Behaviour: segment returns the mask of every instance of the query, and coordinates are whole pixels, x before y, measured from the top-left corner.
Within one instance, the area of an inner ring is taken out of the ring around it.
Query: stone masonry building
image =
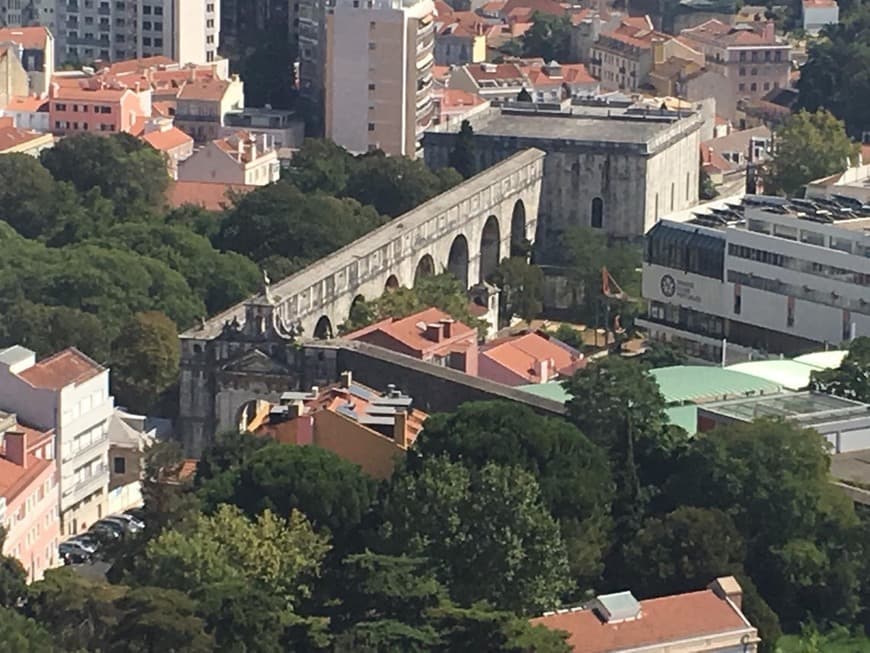
[[[526,148],[535,148],[545,151],[536,247],[548,261],[564,233],[574,226],[593,227],[619,238],[639,238],[664,214],[696,205],[698,196],[699,133],[703,121],[699,113],[647,109],[599,103],[572,106],[546,105],[515,105],[501,110],[493,109],[474,121],[474,151],[478,170],[484,169]],[[432,169],[446,166],[455,138],[455,133],[427,132],[424,141],[425,160]]]

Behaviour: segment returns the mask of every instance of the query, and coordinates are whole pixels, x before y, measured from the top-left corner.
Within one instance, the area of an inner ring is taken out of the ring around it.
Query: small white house
[[[817,33],[826,25],[839,23],[839,7],[836,0],[803,0],[802,4],[803,12],[803,29],[807,32],[813,34]]]

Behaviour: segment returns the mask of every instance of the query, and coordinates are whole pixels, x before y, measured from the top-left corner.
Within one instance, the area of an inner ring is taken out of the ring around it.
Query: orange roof
[[[681,35],[688,38],[716,45],[720,47],[725,47],[733,45],[779,45],[774,37],[770,39],[746,24],[733,26],[716,19],[711,19],[695,27],[682,30]]]
[[[586,653],[606,653],[655,645],[687,639],[743,630],[750,627],[740,614],[729,602],[719,598],[712,590],[704,590],[642,601],[640,618],[613,623],[605,623],[591,610],[568,611],[532,619],[531,623],[553,629],[566,631],[570,634],[567,643],[576,651]]]
[[[9,27],[0,29],[0,42],[5,42],[10,41],[20,45],[25,49],[31,49],[44,50],[49,36],[49,32],[47,28],[42,26],[32,26],[28,27]]]
[[[230,85],[230,81],[215,79],[198,79],[195,81],[188,81],[184,86],[178,96],[179,99],[190,100],[220,101],[222,99]]]
[[[648,16],[639,16],[637,17],[626,17],[622,18],[619,25],[612,31],[602,34],[603,38],[610,38],[632,46],[644,49],[650,48],[653,42],[659,40],[668,40],[672,38],[671,36],[655,31],[652,23]]]
[[[176,103],[171,101],[156,101],[152,103],[152,116],[171,117],[175,115],[176,107]]]
[[[146,57],[138,59],[125,60],[111,63],[106,69],[112,73],[119,74],[138,72],[142,72],[150,68],[156,68],[162,66],[177,66],[178,64],[170,58],[165,56],[160,55],[158,56]]]
[[[516,80],[521,83],[526,78],[518,65],[514,63],[488,64],[467,64],[466,68],[471,76],[477,81],[492,80]]]
[[[193,142],[193,139],[187,134],[174,126],[166,130],[158,130],[142,135],[141,138],[155,149],[166,152]]]
[[[557,373],[565,375],[570,374],[580,367],[585,366],[585,359],[581,353],[566,345],[554,341],[535,332],[519,336],[510,336],[494,340],[482,346],[480,353],[510,370],[515,374],[524,377],[530,384],[547,381],[554,377]],[[539,378],[537,369],[542,361],[546,361],[550,367],[547,378]]]
[[[559,16],[565,14],[565,7],[554,0],[507,0],[502,9],[503,15],[509,15],[516,10],[528,10],[530,14],[536,12]]]
[[[435,0],[434,6],[438,21],[448,21],[455,14],[451,6],[442,0]]]
[[[27,467],[20,466],[7,458],[4,450],[0,456],[0,495],[6,499],[7,503],[11,501],[23,491],[49,467],[55,464],[53,460],[39,458],[31,452],[35,447],[45,443],[51,436],[53,431],[42,431],[28,427],[18,423],[14,430],[25,433],[25,447],[27,451]]]
[[[441,113],[446,113],[453,109],[472,107],[488,102],[476,94],[459,89],[444,88],[435,92],[435,96],[439,99]]]
[[[11,111],[30,112],[47,111],[48,107],[48,99],[31,96],[12,96],[4,109]]]
[[[440,65],[432,65],[432,72],[433,78],[437,81],[445,81],[449,78],[451,69],[450,66]]]
[[[0,152],[22,145],[34,140],[43,138],[45,134],[35,131],[19,129],[10,126],[0,127]]]
[[[430,350],[434,346],[451,342],[473,334],[476,338],[476,330],[458,321],[453,321],[451,337],[443,339],[439,344],[425,336],[426,325],[438,323],[443,320],[451,320],[451,316],[439,309],[432,307],[404,318],[389,318],[368,326],[346,335],[345,338],[349,340],[359,339],[371,333],[378,331],[382,332],[410,349],[422,352]]]
[[[211,211],[218,211],[231,204],[228,193],[246,193],[254,190],[257,186],[216,182],[180,181],[171,181],[167,190],[166,197],[170,207],[175,208],[185,205],[195,205]]]
[[[580,63],[576,64],[568,64],[560,65],[560,72],[561,76],[551,76],[549,68],[539,64],[532,65],[526,72],[529,80],[533,87],[552,86],[559,86],[564,83],[571,84],[594,84],[599,81],[590,75],[584,64]]]
[[[80,384],[96,376],[105,369],[100,365],[74,347],[70,347],[38,362],[21,372],[17,375],[34,387],[58,390],[72,384]]]
[[[71,101],[75,100],[82,101],[120,102],[124,95],[133,92],[128,88],[107,88],[91,89],[80,86],[77,84],[74,86],[61,85],[54,89],[51,100],[56,100]]]
[[[838,3],[834,0],[803,0],[803,7],[831,8],[838,7]]]

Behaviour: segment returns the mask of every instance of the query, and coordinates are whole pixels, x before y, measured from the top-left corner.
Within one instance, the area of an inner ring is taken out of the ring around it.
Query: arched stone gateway
[[[400,287],[400,283],[396,275],[390,275],[387,280],[385,284],[385,289],[384,287],[385,292],[392,292]]]
[[[447,268],[448,272],[452,275],[459,281],[463,288],[468,288],[469,284],[468,278],[469,260],[469,253],[468,242],[464,235],[459,235],[453,240],[448,257]]]
[[[329,318],[325,315],[320,317],[316,325],[312,336],[317,339],[331,339],[334,335],[333,327]]]
[[[431,255],[425,254],[419,261],[416,267],[414,278],[415,285],[419,279],[425,277],[434,276],[435,272],[435,268],[434,261]]]
[[[526,214],[524,202],[520,199],[516,201],[513,209],[511,221],[510,246],[510,257],[526,257],[529,255],[530,245],[526,232]]]
[[[491,214],[487,219],[482,230],[480,250],[480,263],[479,282],[484,282],[496,269],[500,260],[500,231],[498,219]]]
[[[241,405],[236,414],[236,421],[239,431],[243,432],[247,430],[250,424],[262,409],[270,403],[266,401],[258,399],[248,401]]]
[[[351,323],[360,323],[364,318],[364,316],[360,314],[363,310],[365,299],[363,295],[359,294],[354,297],[348,315],[347,321]]]

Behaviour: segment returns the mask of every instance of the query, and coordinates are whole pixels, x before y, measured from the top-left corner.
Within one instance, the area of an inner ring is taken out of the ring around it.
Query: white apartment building
[[[56,7],[51,15],[57,25],[51,27],[57,38],[56,56],[58,63],[70,60],[89,61],[95,60],[112,61],[163,55],[181,63],[205,64],[219,60],[220,0],[56,0]]]
[[[356,154],[378,149],[392,155],[416,156],[423,133],[432,123],[434,116],[432,66],[434,62],[434,6],[432,0],[338,0],[326,14],[325,98],[325,135]]]
[[[109,448],[108,427],[114,402],[109,392],[109,371],[74,348],[70,348],[37,362],[33,351],[18,345],[0,351],[0,410],[16,414],[21,421],[39,429],[56,429],[56,457],[59,467],[59,498],[62,536],[67,537],[84,531],[105,515],[109,476],[107,461]]]
[[[685,222],[662,220],[645,235],[642,292],[649,305],[647,319],[637,321],[653,338],[677,344],[696,357],[720,362],[725,342],[728,362],[752,353],[797,353],[827,344],[836,346],[855,337],[870,335],[870,213],[861,209],[859,204],[838,203],[830,200],[803,200],[747,195],[742,204],[711,210]]]

